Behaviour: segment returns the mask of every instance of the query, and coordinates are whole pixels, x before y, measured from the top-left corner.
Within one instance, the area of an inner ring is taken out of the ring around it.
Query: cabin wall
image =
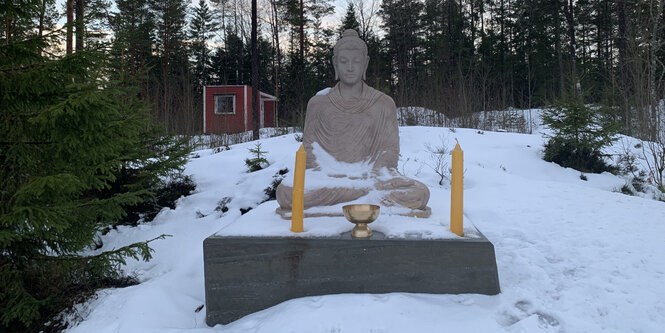
[[[245,107],[250,108],[250,104],[245,105],[245,86],[222,86],[224,87],[206,86],[205,107],[205,132],[217,134],[226,133],[236,133],[245,131]],[[231,94],[235,95],[235,114],[215,114],[215,105],[214,96],[218,94]],[[251,89],[246,90],[251,94]]]
[[[275,103],[274,101],[264,101],[264,127],[275,127],[275,121],[274,117]]]
[[[209,134],[236,133],[252,130],[252,88],[248,86],[205,86],[204,119],[204,133]],[[235,114],[215,114],[215,96],[219,94],[231,94],[235,95]],[[274,115],[275,105],[275,101],[268,101],[264,100],[264,122],[263,127],[275,127],[275,122]]]

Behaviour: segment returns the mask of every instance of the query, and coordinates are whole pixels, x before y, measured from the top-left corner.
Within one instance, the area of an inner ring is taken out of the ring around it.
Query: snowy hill
[[[542,122],[541,117],[542,109],[529,109],[523,110],[510,108],[506,110],[476,112],[464,117],[450,118],[439,112],[422,107],[408,106],[410,107],[398,107],[396,111],[399,126],[421,126],[444,127],[456,127],[473,128],[492,131],[520,133],[532,133],[536,132],[540,129]]]
[[[588,181],[581,180],[579,171],[563,168],[542,160],[543,137],[539,134],[534,135],[426,127],[401,127],[400,171],[427,184],[432,193],[429,205],[433,211],[449,209],[449,185],[438,186],[439,176],[428,166],[433,164],[426,145],[452,147],[457,139],[465,152],[465,216],[494,244],[502,293],[496,296],[474,295],[434,295],[398,293],[378,295],[358,294],[318,296],[292,300],[248,316],[228,325],[209,328],[205,323],[205,310],[195,311],[205,303],[204,293],[202,242],[204,238],[239,219],[240,209],[255,208],[265,199],[264,189],[269,186],[280,169],[293,169],[295,152],[299,145],[292,134],[261,140],[263,150],[268,152],[269,168],[249,174],[245,172],[244,159],[249,157],[253,142],[230,146],[231,150],[203,150],[195,152],[185,171],[199,184],[196,193],[179,200],[175,210],[164,209],[154,221],[135,228],[123,227],[104,236],[103,251],[166,234],[173,236],[152,243],[155,253],[152,262],[129,262],[125,272],[137,275],[142,283],[132,287],[99,291],[97,298],[79,306],[80,322],[70,332],[479,332],[662,332],[665,322],[665,203],[646,198],[629,196],[615,192],[626,182],[623,178],[609,174],[587,174]],[[267,209],[252,209],[242,218],[263,217]],[[226,213],[216,209],[223,198],[230,198]],[[275,218],[287,230],[290,222]],[[261,203],[269,208],[275,201]],[[621,151],[618,142],[612,150]]]

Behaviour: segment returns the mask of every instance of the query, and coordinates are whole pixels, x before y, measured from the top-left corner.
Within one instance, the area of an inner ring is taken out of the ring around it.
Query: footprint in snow
[[[513,308],[501,312],[498,316],[497,323],[505,327],[510,327],[528,318],[536,316],[540,326],[547,327],[559,327],[561,322],[552,315],[541,311],[533,311],[533,304],[527,300],[520,300],[515,303]]]
[[[384,294],[380,294],[382,295],[373,295],[373,299],[376,301],[378,301],[384,303],[389,301],[390,297],[391,296]]]
[[[516,302],[514,306],[518,309],[525,313],[529,313],[532,307],[532,303],[530,301],[526,300],[521,300],[517,302]]]
[[[312,297],[310,301],[309,307],[317,309],[322,307],[324,302],[323,301],[321,296],[314,296],[316,297]]]

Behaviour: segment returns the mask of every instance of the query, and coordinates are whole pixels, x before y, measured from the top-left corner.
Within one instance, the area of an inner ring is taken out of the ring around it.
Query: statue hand
[[[412,180],[407,178],[403,178],[399,177],[398,178],[394,178],[389,181],[389,183],[392,187],[396,188],[409,187],[413,186],[416,183]]]
[[[386,181],[381,181],[376,184],[377,189],[382,190],[387,190],[405,188],[413,187],[416,183],[412,180],[407,178],[400,177],[396,177]]]
[[[348,176],[345,174],[328,174],[329,177],[338,178],[345,178]]]

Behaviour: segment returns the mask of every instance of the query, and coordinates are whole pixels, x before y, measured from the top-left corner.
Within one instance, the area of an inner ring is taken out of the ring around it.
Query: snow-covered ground
[[[330,295],[295,299],[247,316],[227,325],[209,328],[205,323],[205,309],[195,311],[205,303],[202,246],[203,239],[225,227],[252,217],[274,219],[274,228],[288,230],[290,223],[273,215],[274,200],[257,206],[265,197],[264,191],[280,168],[293,169],[295,152],[299,145],[292,134],[260,140],[271,164],[267,169],[251,173],[245,173],[244,159],[249,157],[253,142],[230,146],[231,150],[202,150],[195,153],[186,170],[198,184],[196,193],[178,200],[176,210],[164,209],[153,222],[133,228],[123,227],[104,236],[104,251],[167,233],[173,236],[153,243],[154,259],[149,262],[129,262],[125,272],[137,275],[142,284],[121,289],[101,290],[95,299],[79,306],[81,321],[68,332],[468,332],[662,332],[665,325],[665,203],[648,198],[629,196],[615,192],[626,182],[623,178],[609,174],[587,174],[588,181],[581,180],[579,171],[563,168],[542,160],[542,135],[426,127],[401,127],[400,171],[427,184],[432,193],[429,205],[435,216],[444,216],[449,206],[449,185],[440,186],[426,144],[435,147],[444,143],[450,150],[457,139],[465,153],[465,215],[495,246],[501,290],[498,295],[357,294]],[[214,210],[224,197],[232,198],[225,213]],[[240,208],[255,207],[241,218]],[[305,219],[305,228],[312,224],[318,221]],[[373,226],[380,229],[383,222],[377,220]],[[620,141],[612,149],[620,152]]]
[[[397,118],[400,126],[421,126],[444,127],[456,127],[473,128],[494,131],[520,133],[535,133],[542,127],[541,114],[543,109],[527,109],[523,110],[510,108],[506,110],[501,110],[476,112],[466,116],[454,118],[449,118],[437,111],[421,107],[408,106],[408,107],[397,107]]]

